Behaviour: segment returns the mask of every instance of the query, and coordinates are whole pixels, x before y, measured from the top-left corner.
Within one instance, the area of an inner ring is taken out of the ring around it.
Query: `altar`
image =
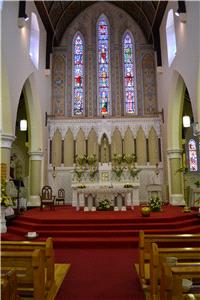
[[[131,183],[130,187],[124,187],[124,184],[120,183],[112,183],[114,184],[106,183],[108,184],[102,183],[92,183],[85,185],[75,184],[72,186],[73,192],[73,200],[72,205],[76,207],[77,209],[84,208],[84,210],[95,210],[98,206],[99,201],[106,199],[109,199],[114,207],[115,210],[126,210],[126,207],[131,207],[139,205],[139,182],[135,183]]]

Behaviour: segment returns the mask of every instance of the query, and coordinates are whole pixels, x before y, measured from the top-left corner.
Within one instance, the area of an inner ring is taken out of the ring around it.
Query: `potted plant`
[[[13,202],[10,196],[7,195],[6,185],[7,185],[6,181],[7,180],[3,179],[1,181],[1,193],[0,197],[1,213],[1,233],[3,233],[7,232],[7,229],[5,215],[5,209],[8,207],[13,205]]]
[[[150,210],[153,211],[160,211],[162,203],[161,202],[160,198],[157,196],[152,196],[149,201]]]
[[[105,199],[99,202],[98,210],[107,211],[107,210],[111,210],[112,208],[111,201],[109,199]]]

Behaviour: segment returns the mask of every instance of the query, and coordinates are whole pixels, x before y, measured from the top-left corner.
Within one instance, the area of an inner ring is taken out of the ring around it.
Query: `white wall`
[[[29,116],[31,121],[31,143],[29,151],[45,151],[47,142],[47,130],[44,126],[45,119],[44,121],[45,112],[51,113],[51,76],[45,76],[46,44],[46,32],[33,1],[26,1],[26,12],[29,17],[31,17],[31,11],[37,15],[40,30],[39,59],[39,66],[38,71],[34,66],[29,56],[29,49],[31,18],[26,22],[26,26],[23,28],[18,28],[18,19],[19,1],[5,1],[3,5],[3,9],[1,17],[2,21],[2,59],[3,63],[2,76],[4,83],[2,87],[2,104],[2,121],[1,125],[2,133],[9,133],[15,135],[15,131],[17,111],[20,95],[23,88],[28,86],[27,96]]]

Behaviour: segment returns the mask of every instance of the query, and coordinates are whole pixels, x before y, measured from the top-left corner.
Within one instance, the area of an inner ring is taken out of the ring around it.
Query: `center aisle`
[[[71,268],[64,281],[55,300],[109,300],[111,299],[116,300],[145,300],[144,294],[140,286],[136,272],[134,268],[134,264],[138,259],[138,250],[134,249],[78,249],[68,249],[64,248],[62,249],[55,249],[55,259],[57,263],[66,262],[71,264]]]

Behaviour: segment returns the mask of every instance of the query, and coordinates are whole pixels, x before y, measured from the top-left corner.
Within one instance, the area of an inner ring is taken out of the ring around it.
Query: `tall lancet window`
[[[126,113],[136,114],[136,97],[137,99],[136,90],[136,80],[135,59],[135,49],[132,36],[129,32],[124,33],[123,42],[123,67],[124,85],[124,89],[125,109]]]
[[[84,111],[84,41],[82,36],[79,32],[75,34],[73,41],[73,50],[72,71],[72,76],[73,80],[72,89],[73,109],[73,115],[83,115]]]
[[[197,154],[196,143],[194,139],[190,139],[188,145],[189,166],[189,170],[192,171],[198,171]]]
[[[111,112],[111,106],[110,102],[111,97],[110,80],[110,62],[109,39],[109,33],[108,22],[105,16],[101,15],[97,23],[97,57],[98,55],[97,76],[98,77],[97,82],[98,82],[97,86],[98,110],[99,114],[104,114],[102,115],[110,114]]]
[[[36,14],[35,13],[31,13],[31,23],[30,38],[29,55],[33,63],[38,70],[39,60],[39,45],[40,33],[39,26]]]

